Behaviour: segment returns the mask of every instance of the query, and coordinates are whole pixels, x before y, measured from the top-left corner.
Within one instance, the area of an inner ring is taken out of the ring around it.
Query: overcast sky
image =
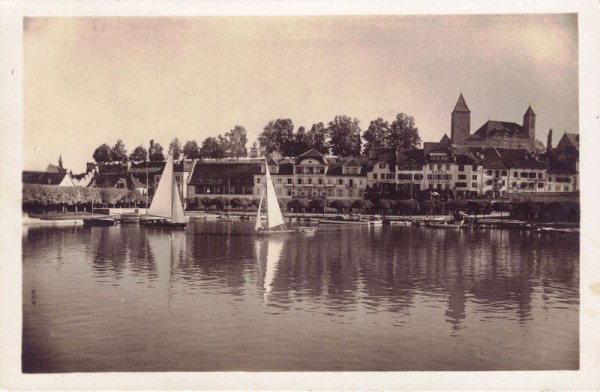
[[[530,101],[537,116],[537,138],[545,142],[548,129],[553,127],[555,145],[564,131],[578,133],[578,45],[576,15],[479,16],[216,17],[156,18],[29,18],[24,21],[24,163],[25,169],[43,170],[48,163],[56,163],[60,152],[67,168],[82,173],[95,148],[104,142],[112,146],[120,137],[129,151],[153,138],[166,147],[172,138],[202,142],[206,137],[225,133],[238,124],[248,129],[249,147],[270,119],[291,118],[296,128],[319,122],[329,123],[338,113],[358,118],[364,131],[371,120],[381,117],[391,122],[399,111],[414,116],[423,141],[437,141],[450,130],[450,115],[461,90],[471,111],[471,133],[489,119],[520,123]]]

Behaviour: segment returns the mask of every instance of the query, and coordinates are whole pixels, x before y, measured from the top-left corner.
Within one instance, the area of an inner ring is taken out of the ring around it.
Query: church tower
[[[62,155],[61,153],[59,156],[58,164],[60,165],[58,165],[60,169],[64,170],[63,166]]]
[[[535,151],[535,127],[536,115],[532,109],[530,105],[529,106],[523,117],[523,124],[522,128],[524,133],[528,136],[530,144],[531,151]]]
[[[453,144],[461,145],[465,144],[466,139],[470,136],[470,111],[461,92],[454,109],[451,115],[451,140]]]

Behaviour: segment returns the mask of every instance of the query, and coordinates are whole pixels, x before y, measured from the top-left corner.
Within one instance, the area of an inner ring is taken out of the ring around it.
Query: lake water
[[[253,236],[253,222],[214,222],[192,221],[185,232],[125,226],[105,227],[23,228],[23,372],[180,371],[245,370],[249,371],[422,370],[500,370],[577,369],[579,365],[579,242],[578,236],[501,230],[465,231],[409,227],[328,227],[311,237],[298,234],[267,238]]]

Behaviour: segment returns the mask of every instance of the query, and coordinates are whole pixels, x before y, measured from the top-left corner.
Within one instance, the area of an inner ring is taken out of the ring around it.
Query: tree
[[[421,143],[421,139],[419,135],[419,131],[415,124],[414,118],[403,113],[399,113],[394,121],[391,125],[386,142],[389,147],[400,147],[400,149],[405,150],[419,147]]]
[[[224,146],[220,143],[218,139],[213,137],[209,137],[204,140],[200,149],[200,156],[203,158],[220,159],[225,158],[226,152]]]
[[[535,152],[539,154],[542,154],[546,152],[547,151],[546,147],[543,142],[537,139],[535,141]]]
[[[252,144],[252,145],[249,152],[249,156],[252,158],[258,158],[259,156],[259,150],[258,145],[256,141],[255,140]]]
[[[129,157],[129,160],[135,162],[142,162],[147,160],[148,156],[148,151],[141,145],[137,147],[136,147]]]
[[[512,205],[508,202],[503,201],[499,201],[494,203],[493,203],[492,207],[494,211],[500,212],[501,214],[501,221],[503,217],[503,212],[510,212],[512,207]]]
[[[293,123],[291,119],[278,119],[274,121],[271,121],[264,127],[263,132],[258,136],[259,145],[266,155],[276,151],[280,152],[284,156],[292,156],[294,151],[293,150],[294,139],[293,130]]]
[[[370,156],[372,152],[383,147],[387,147],[386,140],[388,139],[390,131],[390,127],[389,123],[381,118],[372,121],[371,122],[367,130],[364,132],[363,137],[366,141],[364,152],[365,155]]]
[[[325,202],[323,199],[312,199],[309,204],[310,208],[312,208],[314,212],[318,213],[320,212],[324,212]]]
[[[359,156],[361,152],[361,132],[358,119],[351,119],[350,117],[343,115],[338,115],[329,123],[327,128],[330,139],[329,143],[333,154],[344,157],[353,156]]]
[[[183,148],[183,154],[186,158],[191,159],[198,159],[201,157],[200,154],[200,148],[195,140],[191,140],[186,142]]]
[[[304,126],[300,126],[294,136],[293,152],[293,156],[298,156],[312,148],[310,139],[309,138]]]
[[[310,148],[314,148],[314,149],[322,154],[326,155],[330,152],[328,144],[328,135],[327,130],[323,123],[321,122],[312,125],[311,129],[307,133],[307,139],[309,140]]]
[[[246,146],[247,140],[247,131],[243,126],[237,125],[234,128],[225,134],[225,138],[227,142],[227,148],[228,156],[233,158],[239,159],[239,157],[246,157],[248,154]]]
[[[112,157],[112,152],[111,147],[106,144],[102,144],[94,151],[93,155],[93,159],[98,163],[106,162],[110,162],[113,160]]]
[[[127,160],[127,151],[125,148],[123,141],[120,138],[112,148],[111,151],[111,156],[113,161],[120,162],[126,162]]]
[[[173,159],[178,161],[182,153],[182,149],[181,144],[177,137],[176,137],[170,142],[169,147],[169,152],[173,155]]]
[[[149,150],[148,152],[150,161],[164,161],[165,159],[163,152],[163,148],[159,143],[155,143],[153,139],[150,142]]]

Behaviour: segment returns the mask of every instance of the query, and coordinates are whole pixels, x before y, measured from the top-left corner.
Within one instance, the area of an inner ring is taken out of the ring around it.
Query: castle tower
[[[451,115],[451,139],[452,143],[460,145],[464,144],[466,140],[470,135],[470,111],[461,93],[456,104],[454,109]]]
[[[529,138],[531,151],[535,151],[535,126],[536,116],[530,105],[529,106],[523,117],[523,132],[528,135]]]

